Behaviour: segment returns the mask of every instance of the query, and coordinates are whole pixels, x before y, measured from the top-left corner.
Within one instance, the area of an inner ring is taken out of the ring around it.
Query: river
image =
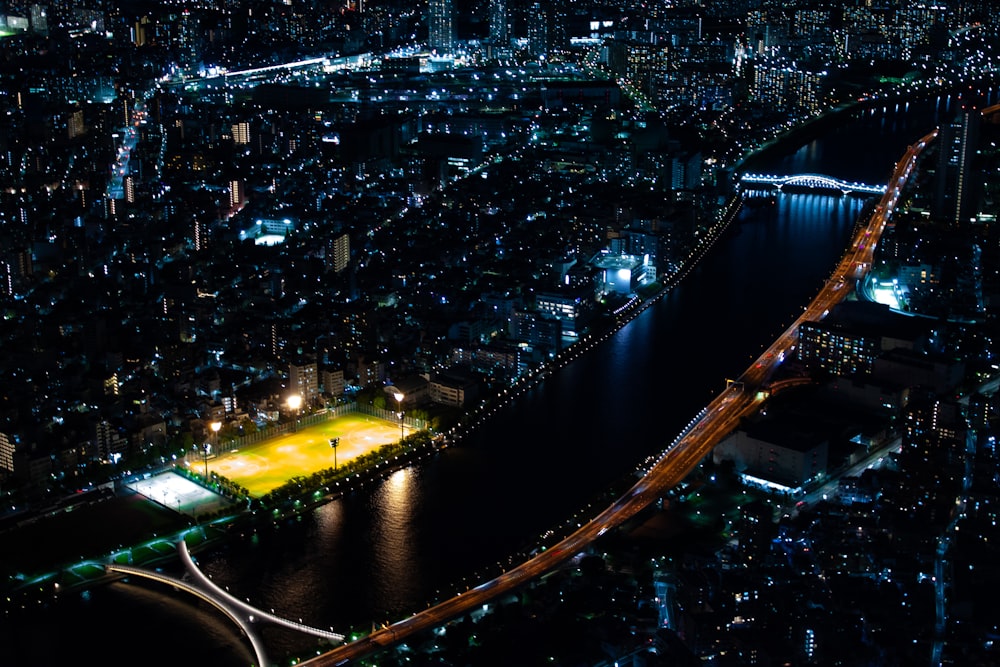
[[[547,378],[540,386],[519,398],[457,447],[305,515],[197,557],[202,568],[221,584],[260,607],[309,624],[343,632],[397,619],[456,589],[495,573],[501,563],[530,547],[540,534],[573,517],[591,502],[606,503],[601,493],[630,473],[643,458],[662,449],[698,411],[783,330],[815,294],[840,257],[862,205],[861,198],[782,193],[774,206],[745,207],[734,225],[682,284],[596,349]],[[116,584],[66,598],[6,625],[0,664],[125,663],[247,665],[252,658],[237,630],[210,610],[178,594],[138,584]],[[792,152],[773,154],[759,164],[771,173],[819,173],[854,181],[883,184],[907,145],[939,123],[937,114],[950,114],[956,100],[945,99],[866,112]],[[316,639],[268,629],[264,635],[272,660],[316,647]]]

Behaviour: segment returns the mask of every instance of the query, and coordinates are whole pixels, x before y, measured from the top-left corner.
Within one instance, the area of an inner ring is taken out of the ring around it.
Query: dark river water
[[[309,624],[343,632],[397,619],[498,570],[499,564],[531,547],[540,534],[569,520],[589,504],[607,503],[602,493],[631,473],[642,459],[662,449],[698,411],[778,335],[816,293],[842,253],[864,200],[811,194],[778,195],[776,206],[744,207],[738,221],[679,287],[612,337],[508,406],[459,446],[302,517],[196,557],[199,563],[216,581],[257,606]],[[253,659],[236,629],[212,611],[180,594],[140,584],[116,584],[90,591],[86,597],[74,594],[45,610],[7,623],[0,652],[0,664],[187,664],[246,665]],[[883,184],[908,145],[952,113],[957,101],[945,98],[862,113],[799,148],[770,155],[759,167],[771,173],[820,173],[854,181]],[[287,665],[287,656],[317,648],[315,639],[267,629],[263,634],[271,657]]]

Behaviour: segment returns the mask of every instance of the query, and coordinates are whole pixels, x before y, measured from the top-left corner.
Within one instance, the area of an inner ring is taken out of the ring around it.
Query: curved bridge
[[[185,541],[181,539],[177,544],[178,552],[186,570],[194,579],[193,583],[150,570],[129,566],[110,563],[104,565],[106,571],[143,577],[170,585],[196,596],[217,608],[239,626],[251,643],[259,666],[264,667],[270,664],[267,659],[263,643],[253,630],[252,623],[269,622],[291,629],[339,643],[344,641],[345,636],[339,633],[309,626],[283,618],[256,608],[230,594],[210,580],[196,565],[190,555]]]
[[[886,185],[872,185],[861,183],[844,181],[827,176],[818,174],[774,175],[745,173],[740,178],[741,184],[752,185],[762,185],[774,187],[781,189],[786,186],[823,190],[838,190],[843,194],[859,193],[868,194],[884,194],[886,190]]]

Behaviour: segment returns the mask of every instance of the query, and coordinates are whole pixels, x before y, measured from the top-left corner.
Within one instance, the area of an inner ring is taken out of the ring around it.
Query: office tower
[[[452,0],[429,0],[428,13],[428,48],[441,54],[451,53],[454,48],[455,37],[454,32],[454,12]]]
[[[568,3],[564,0],[547,0],[533,2],[528,9],[527,23],[529,50],[534,57],[552,58],[568,51],[570,43],[568,29]]]
[[[177,47],[181,65],[186,68],[191,69],[197,66],[199,57],[197,40],[198,18],[192,15],[189,9],[185,8],[179,15],[177,30]]]
[[[537,58],[548,56],[548,16],[541,2],[535,2],[532,6],[531,12],[532,18],[528,24],[528,39],[529,51],[532,56]]]
[[[548,20],[548,50],[550,54],[560,54],[569,50],[570,42],[568,28],[568,0],[549,0],[547,12]]]
[[[490,0],[489,19],[489,36],[492,43],[501,46],[506,46],[509,42],[509,34],[507,10],[507,4],[506,0]]]
[[[959,112],[953,121],[941,128],[938,150],[939,150],[934,199],[932,209],[934,216],[954,226],[962,225],[975,215],[978,195],[977,180],[973,171],[973,163],[977,150],[981,114],[977,109],[967,108]]]

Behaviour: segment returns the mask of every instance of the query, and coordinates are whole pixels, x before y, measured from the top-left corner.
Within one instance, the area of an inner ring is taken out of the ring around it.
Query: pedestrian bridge
[[[125,575],[142,577],[167,584],[202,599],[218,609],[240,627],[248,639],[252,647],[259,667],[269,667],[269,663],[263,643],[253,628],[254,623],[267,622],[326,639],[334,643],[342,643],[346,637],[342,634],[302,624],[256,608],[246,602],[240,600],[215,584],[197,567],[190,555],[185,541],[181,539],[177,544],[178,551],[185,568],[194,581],[187,581],[158,572],[142,568],[110,563],[104,565],[106,571]]]
[[[838,190],[843,194],[859,193],[864,194],[884,194],[886,190],[886,185],[871,185],[863,183],[843,181],[829,176],[816,174],[776,175],[745,173],[741,176],[740,181],[744,186],[767,186],[779,189],[789,186],[806,189],[825,190]]]

